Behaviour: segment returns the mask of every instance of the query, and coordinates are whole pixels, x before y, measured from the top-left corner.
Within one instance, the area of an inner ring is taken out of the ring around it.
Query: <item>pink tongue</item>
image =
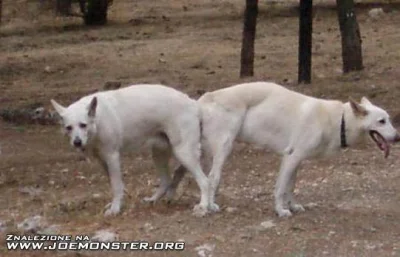
[[[375,137],[377,141],[378,145],[378,147],[384,152],[384,156],[386,159],[389,155],[390,151],[390,147],[389,145],[383,137],[378,134],[375,134]]]
[[[390,146],[385,142],[383,149],[384,148],[383,152],[384,150],[384,155],[386,159],[389,155],[390,153]]]

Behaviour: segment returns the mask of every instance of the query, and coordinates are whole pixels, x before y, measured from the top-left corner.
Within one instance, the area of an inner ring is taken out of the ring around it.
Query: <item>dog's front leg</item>
[[[106,206],[107,210],[105,212],[105,216],[115,215],[119,213],[120,211],[123,198],[124,190],[124,185],[122,180],[122,176],[120,164],[120,156],[118,152],[112,152],[114,153],[104,154],[104,160],[106,164],[111,186],[113,197],[112,202]]]
[[[298,169],[295,169],[290,179],[289,184],[287,188],[287,200],[289,205],[289,209],[293,212],[298,212],[305,211],[304,207],[295,200],[294,195],[294,191],[296,180]]]
[[[297,166],[300,164],[300,158],[294,155],[285,155],[283,158],[280,169],[277,181],[275,187],[275,193],[274,191],[275,199],[275,210],[280,217],[286,217],[293,216],[289,208],[289,198],[288,191],[291,183],[293,183],[293,187],[295,182],[293,176],[296,171]],[[293,177],[293,182],[291,181]]]

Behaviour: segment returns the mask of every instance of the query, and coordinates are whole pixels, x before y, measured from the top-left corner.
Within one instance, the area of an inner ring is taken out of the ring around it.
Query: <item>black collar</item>
[[[346,139],[346,133],[345,122],[344,113],[343,111],[341,122],[340,130],[340,134],[341,148],[345,148],[349,146],[348,145]]]

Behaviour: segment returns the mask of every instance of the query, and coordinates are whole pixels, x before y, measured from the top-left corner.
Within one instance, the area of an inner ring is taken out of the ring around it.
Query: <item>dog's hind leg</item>
[[[187,169],[182,165],[180,165],[174,170],[171,184],[166,193],[166,198],[168,199],[172,199],[175,194],[177,188],[184,177],[187,171]],[[202,155],[201,156],[201,163],[205,165],[206,167],[211,157],[209,151],[203,151]],[[205,168],[204,166],[202,170],[209,170],[209,167]]]
[[[183,165],[179,165],[174,171],[171,185],[168,189],[166,194],[166,198],[171,200],[173,195],[174,197],[175,192],[181,181],[184,177],[187,170]],[[201,163],[204,164],[203,169],[204,170],[209,170],[208,164],[212,156],[210,156],[210,152],[208,150],[206,151],[202,151],[201,159]]]
[[[241,127],[245,114],[246,109],[242,108],[235,109],[235,111],[228,111],[219,106],[214,106],[207,109],[203,107],[203,136],[204,138],[203,143],[205,150],[211,154],[212,160],[212,164],[210,172],[208,176],[210,185],[210,189],[209,200],[210,204],[209,209],[212,211],[218,211],[219,207],[215,202],[215,197],[218,191],[223,166],[227,158],[230,154],[232,150],[233,144]]]
[[[175,169],[172,181],[166,193],[166,199],[169,200],[173,199],[174,196],[176,192],[176,190],[179,184],[183,178],[187,170],[183,165],[181,165],[176,169]]]
[[[152,148],[152,157],[156,167],[156,170],[160,178],[160,185],[154,194],[150,197],[145,197],[143,200],[147,202],[157,202],[160,198],[164,196],[169,189],[172,183],[171,178],[169,172],[169,161],[172,155],[172,150],[168,142],[161,142],[153,145]],[[171,193],[167,196],[172,199],[174,193]]]
[[[190,124],[187,123],[186,133],[180,135],[182,136],[179,141],[170,137],[171,142],[178,142],[173,145],[173,149],[175,156],[180,163],[190,172],[191,172],[196,182],[200,189],[201,193],[201,199],[199,204],[194,207],[194,214],[197,216],[203,216],[207,213],[208,209],[209,201],[209,189],[208,178],[203,172],[200,162],[200,142],[199,144],[200,133],[199,128],[193,124],[193,129],[189,129]],[[178,184],[184,174],[184,169],[179,169],[179,175],[174,178],[174,184]]]
[[[108,208],[105,213],[106,216],[118,214],[120,211],[124,193],[124,185],[122,179],[121,169],[120,164],[120,156],[118,152],[110,152],[112,153],[102,154],[102,159],[106,164],[112,190],[113,196],[112,202],[105,207]]]
[[[277,182],[276,181],[274,196],[275,194],[275,210],[280,217],[287,217],[292,216],[289,205],[288,199],[289,195],[288,196],[289,187],[291,187],[291,183],[293,183],[292,187],[294,187],[295,179],[294,175],[298,166],[302,159],[294,154],[290,154],[284,156],[282,160]]]
[[[210,210],[215,212],[219,210],[219,206],[215,202],[215,197],[218,191],[221,175],[222,169],[226,159],[231,152],[234,139],[231,135],[227,133],[228,135],[217,137],[211,139],[213,146],[211,151],[213,156],[212,165],[211,170],[208,176],[210,185],[210,192],[209,196],[210,206]]]

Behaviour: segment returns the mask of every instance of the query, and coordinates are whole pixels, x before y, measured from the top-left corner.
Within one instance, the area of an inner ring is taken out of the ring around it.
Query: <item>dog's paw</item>
[[[288,209],[282,209],[284,208],[276,210],[277,213],[280,218],[289,217],[291,217],[293,215],[291,211]]]
[[[176,193],[176,189],[171,187],[167,190],[167,191],[165,195],[166,200],[168,201],[166,202],[172,202],[172,201],[174,198]]]
[[[142,202],[149,203],[150,203],[154,204],[158,199],[153,196],[149,197],[146,197],[142,198]]]
[[[108,204],[107,204],[105,208],[107,209],[104,214],[106,216],[114,216],[118,214],[119,214],[120,210],[120,205],[110,203]]]
[[[208,208],[205,206],[198,204],[193,208],[193,215],[197,217],[204,217],[208,212]]]
[[[208,209],[210,210],[208,211],[215,212],[219,212],[220,210],[219,204],[218,206],[216,203],[210,203]]]
[[[296,203],[294,204],[290,204],[290,210],[294,212],[304,212],[305,210],[305,208],[300,204]]]

